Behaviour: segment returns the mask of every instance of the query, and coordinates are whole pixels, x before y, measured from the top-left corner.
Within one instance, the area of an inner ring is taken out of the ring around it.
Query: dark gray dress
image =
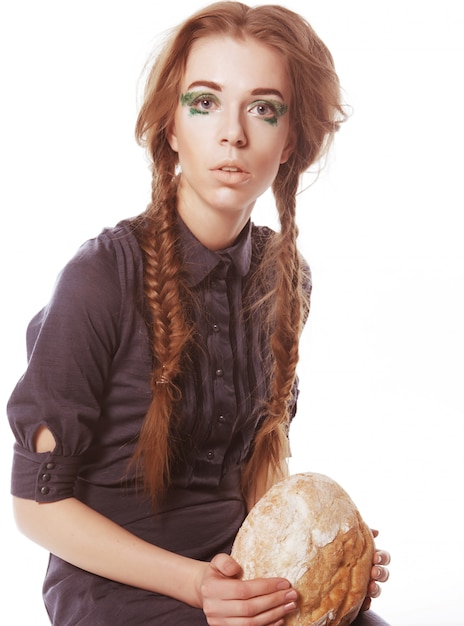
[[[243,293],[270,230],[247,225],[231,248],[216,253],[207,249],[180,223],[180,243],[186,264],[188,281],[198,301],[195,316],[198,329],[198,346],[194,360],[182,384],[181,460],[176,467],[173,483],[157,515],[136,489],[133,476],[128,466],[149,401],[152,361],[143,311],[142,256],[129,222],[124,222],[84,244],[59,276],[51,302],[32,321],[27,331],[28,367],[11,396],[7,413],[16,438],[12,479],[13,495],[46,503],[74,496],[145,540],[159,546],[196,559],[209,560],[219,552],[228,551],[246,512],[240,491],[240,466],[245,458],[262,415],[260,406],[267,393],[263,363],[266,341],[258,318],[247,324],[241,316]],[[85,572],[52,555],[44,583],[44,599],[51,621],[58,626],[135,626],[149,624],[176,626],[205,626],[205,614],[173,599],[120,584]],[[51,429],[57,443],[53,453],[34,453],[33,436],[40,423]]]

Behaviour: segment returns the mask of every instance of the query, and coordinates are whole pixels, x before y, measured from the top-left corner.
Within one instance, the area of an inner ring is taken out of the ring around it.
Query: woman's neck
[[[246,211],[230,213],[221,213],[212,211],[196,212],[185,210],[180,205],[178,211],[181,218],[185,224],[197,239],[207,248],[211,250],[221,250],[230,247],[235,241],[247,223],[251,213],[251,209]]]

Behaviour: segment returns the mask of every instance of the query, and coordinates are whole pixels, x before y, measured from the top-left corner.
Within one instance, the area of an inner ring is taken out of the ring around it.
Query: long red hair
[[[177,155],[169,145],[168,134],[180,96],[180,86],[190,49],[197,39],[219,34],[239,38],[250,37],[277,50],[286,64],[292,93],[289,115],[294,148],[287,162],[281,165],[272,187],[280,221],[280,231],[268,240],[264,256],[254,280],[265,286],[265,294],[259,305],[265,313],[270,339],[270,386],[265,411],[266,417],[256,435],[251,454],[242,471],[244,491],[250,494],[270,471],[278,475],[281,460],[286,456],[289,419],[289,405],[296,374],[299,338],[309,305],[304,272],[296,244],[298,233],[295,219],[296,199],[300,175],[323,156],[344,116],[338,79],[330,52],[304,18],[287,9],[273,4],[251,8],[239,2],[217,2],[199,11],[173,31],[153,63],[147,79],[144,97],[136,125],[136,138],[147,148],[152,164],[152,199],[136,231],[144,257],[144,289],[151,320],[151,331],[154,366],[152,380],[153,397],[142,428],[134,457],[147,490],[156,504],[170,480],[170,470],[175,450],[171,436],[179,392],[176,383],[182,373],[182,364],[193,332],[185,304],[188,300],[188,289],[182,277],[182,264],[176,241],[176,177]]]

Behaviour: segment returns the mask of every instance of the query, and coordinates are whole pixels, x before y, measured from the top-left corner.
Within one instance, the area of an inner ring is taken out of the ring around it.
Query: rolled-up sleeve
[[[28,367],[10,397],[7,409],[9,421],[16,439],[13,458],[12,493],[17,496],[43,502],[60,500],[71,496],[83,456],[90,446],[96,424],[100,416],[106,381],[117,343],[118,323],[122,297],[116,257],[109,238],[100,237],[85,243],[60,274],[51,301],[30,323],[27,333]],[[34,449],[34,438],[40,426],[48,428],[54,436],[56,447],[51,453],[37,453]]]

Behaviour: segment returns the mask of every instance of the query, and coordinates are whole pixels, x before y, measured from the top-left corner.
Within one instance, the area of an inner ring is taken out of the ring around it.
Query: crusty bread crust
[[[360,609],[367,592],[374,549],[372,533],[362,519],[352,500],[339,484],[325,475],[312,473],[294,475],[274,485],[252,509],[238,532],[231,554],[243,568],[243,579],[266,577],[286,577],[299,593],[299,612],[286,618],[286,626],[346,626],[354,620]]]

